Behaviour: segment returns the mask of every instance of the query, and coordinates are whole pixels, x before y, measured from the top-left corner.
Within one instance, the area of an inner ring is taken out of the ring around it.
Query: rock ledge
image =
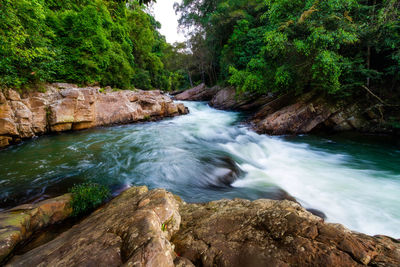
[[[350,231],[341,225],[328,223],[308,212],[297,203],[286,200],[281,201],[262,199],[251,201],[240,199],[215,201],[201,204],[187,204],[178,197],[162,189],[149,190],[143,186],[129,189],[76,225],[53,240],[22,255],[12,258],[7,266],[152,266],[156,267],[173,266],[330,266],[400,266],[400,241],[384,236],[370,236]]]
[[[104,125],[128,123],[184,114],[188,112],[184,105],[174,103],[171,98],[157,90],[151,91],[143,91],[139,90],[133,91],[112,91],[102,92],[99,87],[90,87],[80,88],[72,84],[51,84],[46,87],[46,93],[35,92],[27,93],[22,97],[15,91],[10,89],[3,93],[0,90],[0,148],[27,138],[31,138],[46,133],[85,129]]]

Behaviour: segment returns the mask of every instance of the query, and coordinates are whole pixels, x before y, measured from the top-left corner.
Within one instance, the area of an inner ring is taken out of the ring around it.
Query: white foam
[[[382,234],[400,238],[400,215],[398,211],[400,207],[400,175],[372,169],[363,169],[352,167],[348,163],[355,160],[352,156],[345,154],[333,154],[312,148],[307,144],[291,143],[280,138],[257,134],[242,127],[235,127],[235,134],[231,133],[233,127],[231,125],[238,114],[214,110],[208,107],[185,102],[192,111],[191,115],[174,121],[179,124],[192,123],[198,127],[196,133],[189,133],[210,139],[218,139],[219,146],[238,160],[239,167],[247,173],[244,178],[237,181],[232,185],[236,187],[257,188],[270,185],[277,185],[298,199],[304,206],[319,209],[327,215],[327,220],[331,222],[338,222],[353,230],[373,235]]]

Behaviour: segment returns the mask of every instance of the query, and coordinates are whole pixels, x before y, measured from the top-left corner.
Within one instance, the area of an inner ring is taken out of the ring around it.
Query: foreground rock
[[[183,114],[187,113],[187,109],[181,104],[176,104],[167,96],[158,91],[111,91],[102,93],[99,87],[90,87],[80,88],[71,84],[53,84],[47,86],[46,93],[34,92],[25,94],[22,98],[17,92],[8,89],[5,93],[0,92],[0,147],[4,147],[10,144],[18,142],[22,139],[29,138],[46,133],[85,129],[105,125],[125,123]]]
[[[9,264],[11,266],[133,266],[175,266],[174,261],[184,263],[183,259],[176,258],[173,247],[169,241],[170,237],[179,229],[181,218],[178,211],[178,202],[172,194],[161,189],[149,191],[146,187],[135,187],[126,191],[106,205],[89,216],[80,223],[53,240],[21,256],[15,256]]]
[[[0,263],[11,254],[15,247],[28,239],[34,232],[42,229],[49,225],[62,221],[69,217],[72,213],[72,210],[70,206],[71,197],[70,193],[56,198],[47,200],[34,204],[29,204],[21,205],[9,210],[0,213]]]
[[[189,204],[182,202],[179,198],[162,189],[148,191],[147,187],[133,187],[125,192],[55,239],[24,254],[11,259],[7,266],[152,266],[156,267],[175,266],[291,266],[400,266],[400,241],[383,236],[373,237],[349,231],[341,225],[326,223],[320,218],[313,215],[294,202],[286,200],[281,201],[261,199],[253,202],[241,199],[216,201],[202,204]]]
[[[289,201],[278,201],[261,199],[253,202],[238,199],[216,201],[204,204],[182,204],[180,211],[182,218],[181,228],[174,236],[172,240],[176,247],[175,251],[180,255],[190,260],[197,266],[305,266],[400,266],[400,242],[386,237],[373,237],[352,232],[340,225],[327,223],[303,209],[299,204]]]

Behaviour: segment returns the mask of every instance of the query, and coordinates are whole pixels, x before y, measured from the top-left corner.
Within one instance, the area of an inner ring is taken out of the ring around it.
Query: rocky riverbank
[[[400,241],[382,235],[373,237],[351,231],[338,224],[325,223],[322,219],[313,215],[294,202],[286,200],[280,201],[263,199],[252,201],[239,199],[214,201],[202,204],[187,204],[178,197],[162,189],[149,190],[145,187],[132,187],[79,223],[49,242],[26,253],[12,258],[6,266],[153,266],[157,267],[168,266],[400,266]]]
[[[231,87],[223,88],[216,86],[208,88],[203,84],[176,95],[175,98],[181,100],[187,100],[208,101],[211,106],[220,109],[237,110],[250,112],[252,115],[249,120],[254,130],[260,133],[264,133],[276,135],[287,134],[298,134],[307,133],[315,131],[355,131],[373,133],[392,133],[397,130],[390,126],[389,117],[400,119],[399,110],[389,110],[389,107],[384,107],[380,104],[372,105],[364,99],[360,99],[355,102],[347,102],[343,100],[334,99],[330,99],[318,93],[312,92],[298,96],[292,94],[280,95],[278,96],[273,94],[265,95],[257,95],[249,94],[237,95],[235,89]]]
[[[0,148],[40,135],[48,133],[85,129],[104,125],[128,123],[184,114],[188,112],[184,105],[174,103],[171,98],[158,91],[121,91],[103,90],[99,87],[89,87],[81,88],[72,84],[47,84],[44,92],[32,92],[21,95],[15,91],[10,89],[0,93]]]

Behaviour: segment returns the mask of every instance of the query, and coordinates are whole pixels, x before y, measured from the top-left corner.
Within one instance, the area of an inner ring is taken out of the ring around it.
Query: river
[[[256,134],[241,123],[244,116],[240,113],[216,110],[201,102],[184,102],[190,108],[190,114],[161,121],[100,128],[37,138],[0,151],[0,208],[6,208],[29,201],[35,201],[66,192],[73,184],[85,181],[92,181],[108,185],[116,195],[125,187],[135,185],[146,185],[151,188],[165,188],[180,196],[187,202],[198,202],[237,197],[250,199],[265,198],[280,199],[285,197],[285,191],[296,198],[304,207],[318,209],[325,213],[329,222],[338,222],[353,230],[369,234],[384,234],[400,239],[400,150],[383,138],[364,138],[360,136],[286,136],[274,137]]]

